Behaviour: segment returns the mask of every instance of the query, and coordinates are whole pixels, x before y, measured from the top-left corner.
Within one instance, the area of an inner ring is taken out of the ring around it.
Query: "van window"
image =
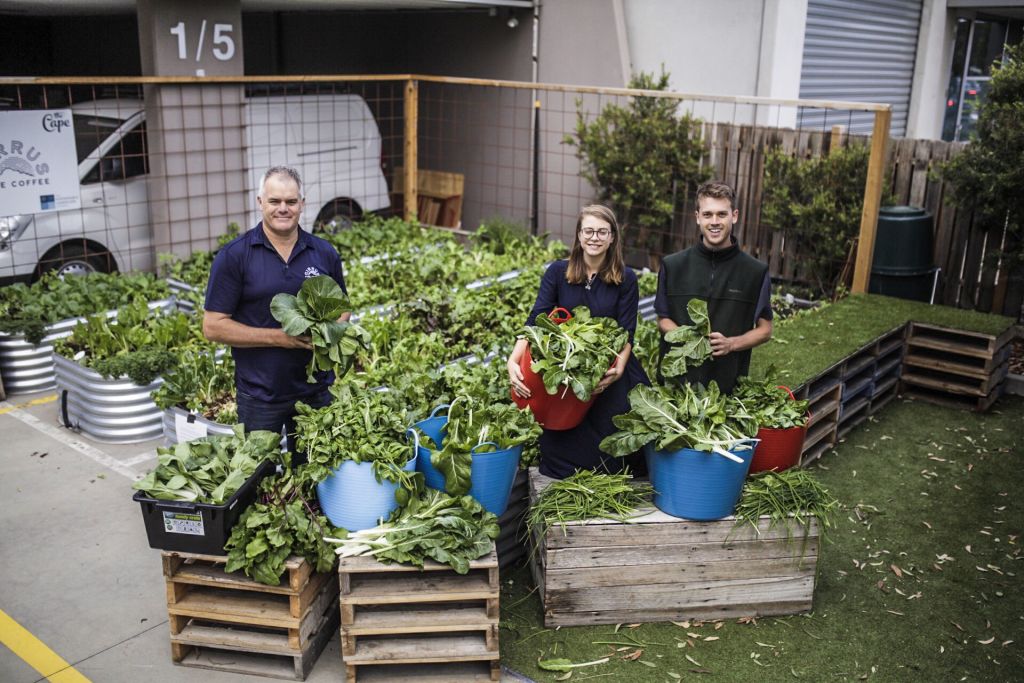
[[[143,122],[130,131],[102,157],[97,165],[82,179],[82,184],[88,184],[103,181],[113,181],[122,180],[149,173],[146,142],[145,123]]]
[[[83,161],[124,122],[115,118],[75,115],[73,116],[78,164]]]

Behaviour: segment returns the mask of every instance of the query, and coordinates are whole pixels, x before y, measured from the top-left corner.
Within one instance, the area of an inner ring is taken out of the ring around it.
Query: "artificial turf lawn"
[[[771,364],[780,372],[780,378],[795,388],[808,381],[884,334],[910,321],[925,323],[961,330],[998,336],[1014,325],[1014,320],[1007,317],[877,295],[849,295],[819,311],[810,312],[776,324],[771,341],[753,350],[750,375],[760,377]]]
[[[1024,435],[1024,398],[1004,397],[985,415],[897,399],[854,431],[810,469],[844,506],[828,541],[821,544],[813,613],[741,623],[734,620],[681,626],[670,623],[621,626],[569,627],[548,631],[543,628],[540,602],[527,571],[503,572],[501,645],[502,663],[537,681],[552,681],[563,674],[539,670],[536,660],[562,656],[580,664],[611,656],[610,662],[574,670],[570,681],[650,682],[687,680],[744,681],[1017,681],[1024,680],[1024,599],[1021,594],[1024,505],[1019,493],[1024,483],[1020,452]],[[592,641],[623,640],[625,632],[650,646],[619,651]],[[642,570],[636,570],[636,582],[643,582]],[[636,660],[624,659],[642,649]]]

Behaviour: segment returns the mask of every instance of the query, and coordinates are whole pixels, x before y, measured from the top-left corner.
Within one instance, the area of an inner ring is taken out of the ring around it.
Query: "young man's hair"
[[[728,184],[719,180],[709,180],[700,185],[697,190],[696,197],[697,208],[699,208],[701,199],[706,198],[725,199],[729,201],[731,210],[736,208],[735,195],[734,189]]]
[[[257,196],[262,198],[263,196],[266,181],[271,177],[276,176],[283,176],[295,182],[298,188],[299,198],[303,197],[302,180],[297,170],[291,167],[283,165],[277,165],[271,167],[261,176],[257,190]]]
[[[620,226],[613,210],[603,205],[595,204],[585,206],[581,209],[577,217],[575,234],[568,261],[566,279],[569,284],[586,284],[588,280],[580,234],[583,218],[588,214],[608,223],[611,230],[610,245],[605,254],[598,276],[604,283],[617,285],[622,283],[625,267],[622,251]]]

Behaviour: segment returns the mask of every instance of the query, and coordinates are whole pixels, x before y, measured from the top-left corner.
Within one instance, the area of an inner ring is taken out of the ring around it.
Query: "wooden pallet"
[[[841,402],[842,384],[836,380],[828,391],[819,394],[809,406],[810,417],[801,455],[800,464],[804,466],[821,456],[824,452],[836,442]]]
[[[812,523],[805,541],[802,528],[782,526],[770,529],[767,517],[758,524],[759,535],[750,525],[735,526],[735,518],[709,522],[684,521],[653,508],[625,523],[602,519],[585,520],[552,527],[534,541],[538,546],[530,564],[543,601],[545,627],[584,625],[790,614],[811,610],[818,549],[818,526]],[[531,469],[531,500],[552,480]]]
[[[500,676],[498,633],[499,609],[499,570],[496,550],[490,555],[472,562],[468,573],[461,576],[445,565],[429,561],[423,569],[406,565],[386,565],[367,557],[342,558],[339,565],[342,656],[346,667],[346,681],[384,680],[399,681],[416,672],[426,680],[462,681],[498,680]]]
[[[901,379],[900,383],[899,394],[907,398],[911,398],[951,408],[970,410],[978,412],[983,412],[989,409],[1001,395],[1006,383],[995,386],[987,396],[968,395],[939,390],[935,390],[928,387],[906,382]]]
[[[338,622],[337,586],[331,574],[313,574],[310,565],[302,558],[289,558],[281,586],[267,586],[239,574],[228,574],[222,570],[227,557],[174,552],[162,552],[171,637],[172,660],[179,665],[287,679],[304,680],[331,637]]]

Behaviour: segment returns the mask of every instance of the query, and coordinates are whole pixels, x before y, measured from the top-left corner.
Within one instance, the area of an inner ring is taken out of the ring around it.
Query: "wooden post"
[[[417,220],[417,208],[418,198],[417,191],[418,151],[417,143],[418,115],[418,83],[411,79],[406,82],[404,97],[404,137],[403,198],[403,218],[407,221]]]
[[[842,138],[846,131],[845,126],[838,124],[832,126],[830,135],[829,148],[828,152],[830,155],[839,149],[841,145]]]
[[[875,116],[868,167],[853,283],[852,289],[853,293],[866,293],[868,289],[883,183],[885,155],[889,136],[891,117],[891,109],[875,111]]]

